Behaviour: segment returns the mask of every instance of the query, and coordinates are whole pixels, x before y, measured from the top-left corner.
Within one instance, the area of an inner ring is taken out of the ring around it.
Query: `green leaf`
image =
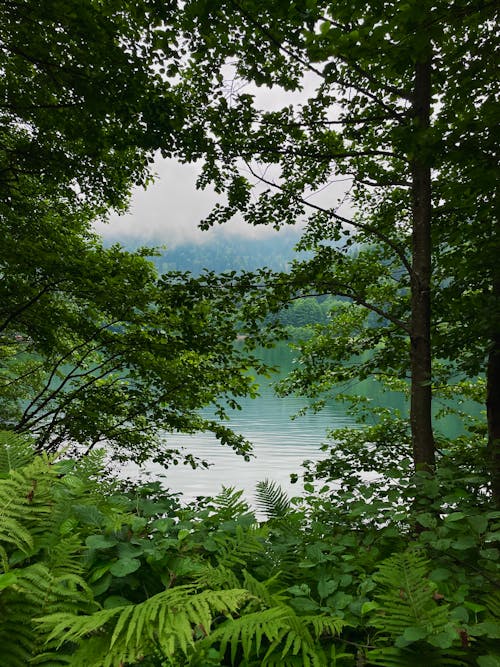
[[[318,582],[317,587],[318,593],[321,599],[326,598],[338,588],[338,581],[323,578]]]
[[[470,516],[466,519],[476,533],[481,534],[485,532],[488,526],[488,518],[483,515],[476,515],[474,516]]]
[[[141,561],[134,558],[121,558],[112,565],[109,570],[112,575],[118,577],[123,577],[136,571],[141,565]]]
[[[444,650],[452,646],[457,638],[457,633],[454,627],[450,627],[434,635],[432,635],[427,638],[427,642],[433,646]]]
[[[92,535],[86,538],[85,542],[88,547],[93,549],[102,550],[111,548],[118,544],[118,541],[115,537],[102,535]]]
[[[463,512],[453,512],[451,513],[445,517],[445,521],[446,523],[450,523],[461,520],[462,519],[466,516]]]
[[[377,602],[373,601],[368,601],[364,603],[363,604],[361,608],[361,615],[364,615],[368,613],[373,610],[378,609],[380,605]]]
[[[457,622],[467,624],[469,621],[469,614],[467,610],[464,606],[460,606],[453,609],[450,614],[450,618]]]
[[[109,567],[111,567],[111,564],[109,564],[106,575],[99,579],[91,586],[93,593],[95,597],[102,595],[106,591],[108,590],[111,585],[113,581],[113,577],[109,572]]]
[[[126,598],[122,596],[116,595],[111,595],[105,599],[103,606],[106,609],[110,609],[123,606],[130,605],[133,603]]]
[[[462,535],[452,542],[452,548],[459,550],[466,550],[475,546],[476,544],[476,539],[471,535]]]
[[[329,600],[329,602],[334,608],[339,609],[343,609],[347,607],[353,600],[353,596],[345,593],[341,591],[339,591],[332,596]]]
[[[484,655],[480,656],[476,659],[478,667],[500,667],[500,657],[493,655]]]
[[[395,639],[395,645],[399,648],[403,648],[416,641],[419,641],[427,636],[427,631],[423,628],[416,626],[405,628],[403,635]]]
[[[12,572],[7,572],[1,575],[0,576],[0,590],[2,590],[16,583],[18,579],[18,577]]]
[[[431,571],[429,577],[432,581],[439,582],[443,581],[450,580],[453,574],[448,568],[439,567]]]
[[[309,596],[310,594],[310,587],[305,583],[302,584],[293,586],[288,588],[286,591],[295,596]]]
[[[290,599],[289,603],[296,611],[304,613],[309,613],[318,611],[320,607],[316,602],[308,598],[304,597],[296,597],[291,599]]]
[[[485,621],[470,627],[469,632],[472,636],[486,636],[493,639],[500,639],[500,623],[492,621]]]

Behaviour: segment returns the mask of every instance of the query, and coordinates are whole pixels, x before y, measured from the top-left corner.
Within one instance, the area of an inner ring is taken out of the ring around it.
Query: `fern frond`
[[[287,619],[291,612],[289,608],[282,606],[270,608],[244,615],[236,619],[228,619],[209,635],[207,639],[208,644],[220,643],[220,653],[225,653],[229,644],[231,651],[231,660],[233,665],[240,643],[242,648],[244,656],[247,660],[253,652],[259,657],[263,638],[269,642],[280,641],[287,626]]]
[[[216,534],[213,538],[218,548],[216,555],[218,563],[225,567],[235,567],[240,569],[264,553],[264,537],[262,532],[258,526],[248,529],[244,529],[238,525],[234,533]]]
[[[281,573],[277,573],[272,577],[264,581],[260,581],[256,579],[248,572],[245,569],[243,572],[244,578],[243,580],[244,586],[250,593],[264,602],[267,606],[271,607],[277,605],[283,604],[287,597],[276,592],[272,592],[274,585],[278,583],[281,575]]]
[[[326,616],[312,615],[311,616],[301,617],[301,621],[312,626],[315,638],[318,640],[322,637],[327,636],[339,636],[342,630],[350,624],[341,619]]]
[[[485,597],[484,603],[487,608],[490,615],[494,618],[500,619],[500,591],[494,591]]]
[[[246,590],[204,591],[196,594],[192,586],[180,586],[162,592],[139,604],[106,609],[87,616],[64,613],[51,614],[37,620],[38,625],[49,633],[49,641],[57,640],[59,647],[67,642],[80,642],[91,635],[104,633],[108,640],[102,643],[102,653],[95,656],[95,645],[93,645],[92,667],[111,667],[122,662],[131,662],[153,651],[157,645],[168,655],[172,655],[177,649],[186,654],[194,645],[194,632],[197,627],[203,628],[204,633],[209,632],[215,615],[234,613],[250,597]],[[80,647],[78,654],[84,665],[86,640]]]
[[[250,512],[249,506],[247,502],[241,499],[243,492],[242,490],[235,490],[234,487],[227,487],[223,486],[221,492],[213,498],[214,505],[218,514],[224,515],[232,519]]]
[[[0,543],[13,545],[25,554],[29,554],[33,548],[33,538],[30,532],[20,523],[16,519],[6,516],[2,516],[0,513]]]
[[[0,641],[3,663],[12,667],[24,667],[39,653],[53,648],[50,644],[45,646],[46,634],[36,629],[32,621],[34,617],[46,613],[66,613],[80,609],[89,612],[93,609],[90,590],[82,579],[73,575],[56,578],[43,563],[35,563],[24,568],[15,568],[16,578],[15,585],[3,590],[0,599]]]
[[[31,444],[29,440],[26,436],[9,431],[2,430],[0,433],[0,478],[8,475],[12,470],[21,468],[29,464],[34,459],[34,452]]]
[[[51,543],[47,546],[45,561],[54,576],[72,575],[77,576],[82,574],[84,570],[81,554],[83,550],[83,545],[79,535],[72,535],[59,539],[55,544]]]
[[[259,659],[258,663],[261,667],[296,665],[315,667],[326,667],[326,658],[319,640],[326,635],[331,636],[338,634],[346,624],[342,620],[316,616],[306,617],[298,617],[290,607],[284,604],[278,604],[270,608],[254,611],[250,613],[243,612],[239,618],[229,618],[216,628],[197,648],[201,649],[208,645],[217,645],[219,651],[224,654],[229,650],[232,664],[236,664],[238,653],[241,649],[244,660],[253,665],[252,659]]]
[[[267,479],[256,484],[256,503],[259,509],[265,514],[268,519],[276,519],[283,518],[290,510],[290,502],[288,497],[279,484]]]
[[[372,625],[380,630],[377,640],[379,647],[369,652],[367,656],[370,664],[386,667],[416,667],[423,664],[434,667],[457,667],[470,664],[470,657],[458,646],[459,635],[454,623],[450,618],[448,604],[438,604],[434,597],[436,585],[427,578],[431,563],[417,550],[409,550],[391,557],[380,564],[378,573],[373,576],[378,583],[380,592],[375,595],[380,605],[376,615],[372,620]],[[380,646],[386,642],[392,645]]]
[[[198,587],[207,587],[213,590],[240,588],[242,587],[240,579],[236,573],[229,568],[222,565],[219,565],[215,567],[209,564],[202,569],[199,575],[195,578],[195,582]]]
[[[320,644],[321,638],[337,636],[347,624],[343,620],[325,616],[297,616],[290,614],[287,618],[288,630],[283,636],[272,643],[264,657],[263,663],[266,667],[270,664],[269,659],[278,652],[283,665],[288,664],[292,665],[299,664],[309,667],[324,667],[326,663],[326,656]],[[296,662],[296,658],[300,658],[300,662]]]
[[[423,555],[413,550],[392,556],[381,563],[374,577],[382,591],[375,596],[381,605],[378,614],[373,621],[373,625],[389,635],[395,640],[403,636],[407,628],[421,628],[427,637],[444,631],[449,623],[448,605],[438,605],[433,596],[435,589],[435,584],[428,579],[429,563]]]
[[[393,647],[387,647],[370,651],[368,654],[369,665],[384,667],[421,667],[425,664],[425,667],[465,667],[471,664],[470,659],[461,657],[459,650],[451,650],[446,652],[435,649],[423,648],[419,646],[419,650],[405,649],[400,649]]]

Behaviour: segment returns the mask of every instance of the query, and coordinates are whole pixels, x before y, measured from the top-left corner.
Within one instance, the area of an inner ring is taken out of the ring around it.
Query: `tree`
[[[488,2],[378,2],[362,3],[342,2],[266,3],[265,7],[250,1],[232,0],[215,4],[194,1],[186,3],[183,13],[185,34],[192,56],[182,84],[192,97],[190,122],[205,129],[205,162],[200,187],[211,181],[227,195],[227,203],[218,205],[205,223],[223,222],[239,211],[250,224],[291,224],[310,211],[302,248],[316,250],[316,259],[298,266],[293,287],[344,296],[376,313],[385,332],[385,352],[377,356],[381,372],[391,368],[390,358],[411,370],[410,422],[415,466],[432,470],[436,456],[431,415],[433,375],[431,338],[435,344],[434,358],[449,359],[453,367],[467,372],[484,366],[498,317],[489,318],[486,301],[497,309],[493,286],[495,236],[491,187],[493,156],[492,89],[494,77],[490,64],[495,6]],[[258,105],[259,97],[246,81],[268,90],[300,91],[303,85],[315,85],[314,93],[300,103],[285,104],[276,111]],[[349,179],[348,210],[337,202],[323,203],[310,197],[336,179]],[[409,340],[409,361],[400,358],[401,339]],[[461,329],[459,354],[449,333]],[[345,251],[354,244],[367,249],[352,257]],[[252,183],[266,187],[252,198]],[[432,295],[441,310],[431,312]],[[465,240],[468,251],[456,262]],[[332,247],[331,241],[343,241],[343,249]],[[474,321],[474,326],[464,332],[465,321]],[[461,363],[464,350],[470,365]],[[498,440],[490,436],[490,447]]]
[[[0,7],[0,99],[0,199],[11,204],[24,195],[23,184],[28,176],[38,180],[45,194],[52,190],[59,197],[83,199],[99,207],[109,205],[123,207],[132,183],[145,184],[149,177],[149,164],[152,154],[161,144],[167,153],[175,129],[181,121],[180,108],[158,63],[167,61],[173,72],[176,66],[175,36],[168,32],[167,21],[173,7],[144,0],[138,2],[79,0],[51,0],[41,3],[30,0],[9,0]],[[155,36],[155,29],[163,24],[163,32],[160,42]]]
[[[237,295],[224,287],[234,283],[208,274],[197,280],[181,272],[159,277],[142,252],[128,253],[118,247],[106,248],[91,231],[92,222],[112,208],[124,209],[132,184],[147,184],[153,153],[158,147],[167,155],[183,118],[176,95],[169,87],[168,76],[174,76],[180,59],[168,21],[174,7],[147,1],[131,3],[113,0],[57,1],[8,0],[0,9],[0,67],[2,71],[0,117],[0,216],[3,236],[0,251],[0,420],[11,429],[34,436],[38,450],[55,451],[63,444],[87,452],[103,441],[113,447],[116,458],[133,458],[139,462],[152,455],[164,463],[181,455],[174,450],[157,451],[157,436],[165,431],[213,430],[221,440],[247,456],[248,444],[214,419],[202,418],[198,409],[216,401],[218,416],[224,416],[224,396],[232,405],[238,396],[251,391],[252,379],[243,372],[254,362],[235,351]]]
[[[197,279],[180,272],[158,277],[152,264],[140,253],[128,253],[119,247],[103,248],[98,238],[91,234],[81,211],[72,212],[64,205],[41,202],[36,212],[37,237],[29,235],[34,226],[31,218],[19,216],[13,228],[3,224],[4,243],[0,252],[1,285],[0,332],[0,415],[3,423],[18,432],[34,435],[38,451],[55,451],[63,445],[87,452],[100,443],[107,443],[120,461],[129,457],[139,462],[151,456],[164,463],[181,455],[169,444],[158,445],[158,436],[165,431],[211,430],[242,454],[248,454],[248,444],[213,419],[199,415],[198,409],[215,401],[222,417],[224,398],[231,402],[251,391],[252,379],[243,372],[254,363],[232,345],[237,335],[237,306],[245,299],[236,297],[237,283],[230,291],[225,283],[235,281],[207,274]]]

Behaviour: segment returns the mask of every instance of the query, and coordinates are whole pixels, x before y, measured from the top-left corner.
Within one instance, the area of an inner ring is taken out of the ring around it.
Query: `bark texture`
[[[412,214],[413,220],[412,241],[411,316],[411,391],[410,418],[414,463],[416,468],[432,471],[435,464],[435,448],[432,425],[431,350],[431,222],[432,210],[431,169],[423,151],[419,150],[412,162]],[[432,62],[430,58],[424,62],[415,65],[415,76],[413,114],[418,132],[429,127],[430,122]]]
[[[500,278],[494,281],[493,289],[494,301],[496,306],[493,321],[498,326],[492,337],[491,347],[489,352],[487,368],[487,392],[486,401],[488,432],[488,456],[491,474],[491,482],[493,498],[496,504],[500,508],[500,329]]]

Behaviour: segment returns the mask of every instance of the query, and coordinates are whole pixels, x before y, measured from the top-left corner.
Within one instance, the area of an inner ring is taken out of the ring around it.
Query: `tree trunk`
[[[410,419],[414,464],[416,469],[433,470],[435,463],[435,449],[432,425],[431,352],[431,337],[430,333],[431,311],[431,174],[430,165],[418,147],[412,164],[412,248],[410,364],[411,362],[411,390]],[[430,123],[431,89],[431,58],[415,65],[413,116],[418,133],[423,133]]]
[[[500,323],[500,278],[495,278],[493,287],[494,305],[496,306],[493,318],[493,322],[496,327],[492,337],[492,341],[487,364],[487,390],[486,401],[488,432],[488,460],[490,468],[492,493],[495,504],[500,507],[500,333],[499,329]]]

